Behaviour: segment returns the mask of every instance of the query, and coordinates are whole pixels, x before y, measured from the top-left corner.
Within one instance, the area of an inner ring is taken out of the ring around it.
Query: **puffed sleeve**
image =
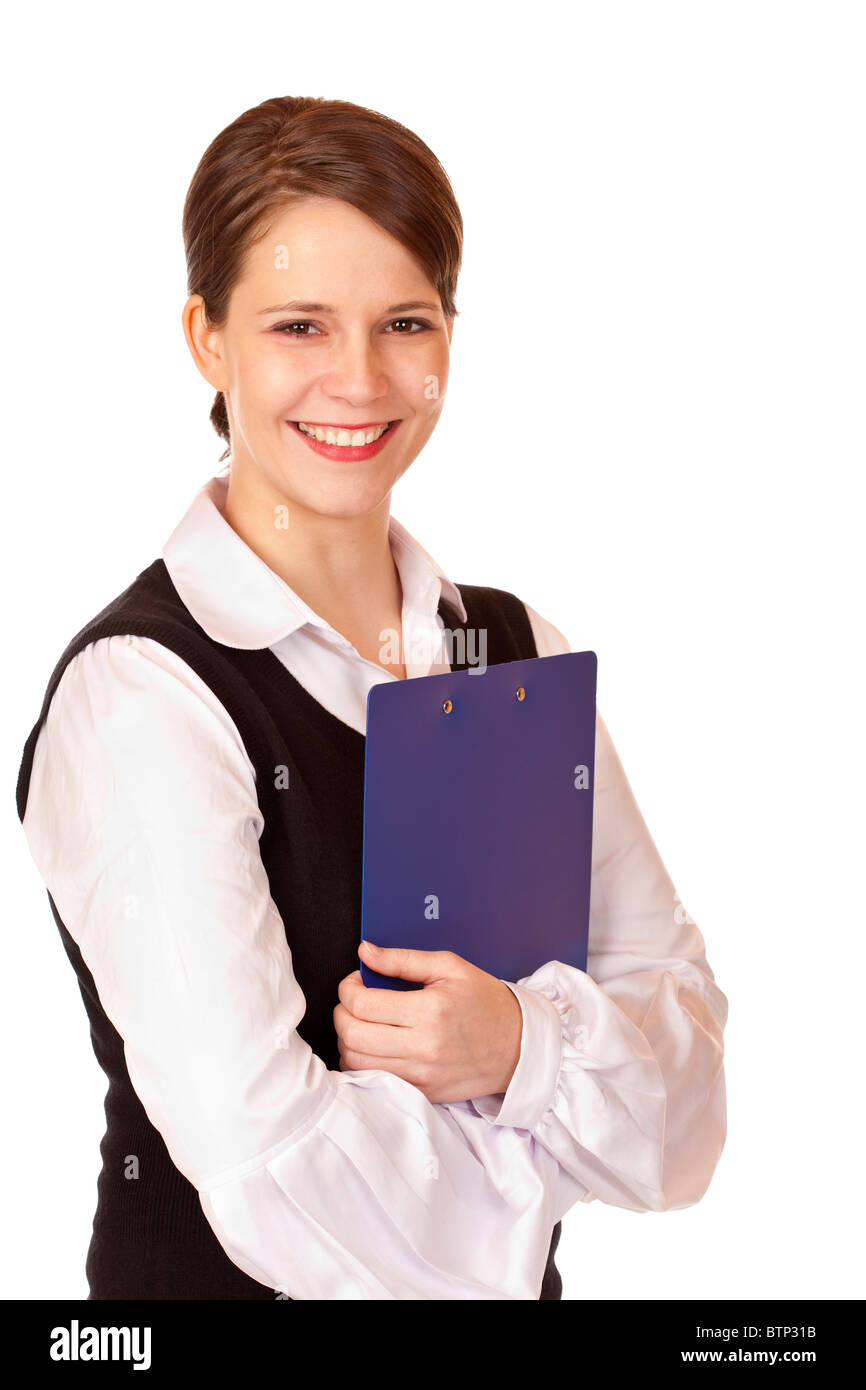
[[[505,1096],[479,1098],[472,1103],[491,1125],[517,1126],[532,1134],[587,1191],[585,1198],[641,1211],[674,1209],[696,1203],[707,1190],[726,1138],[726,1099],[723,1056],[728,1004],[708,963],[702,934],[682,904],[646,826],[601,714],[597,714],[590,917],[586,972],[558,961],[546,962],[530,976],[510,984],[521,1005],[524,1024],[519,1062]],[[569,650],[562,634],[527,605],[540,657]]]
[[[123,1039],[130,1080],[177,1167],[197,1189],[205,1215],[227,1255],[249,1276],[296,1299],[538,1299],[554,1222],[588,1190],[555,1155],[573,1157],[558,1127],[570,1101],[558,1099],[538,1138],[521,1129],[490,1125],[468,1102],[435,1106],[412,1084],[384,1070],[329,1071],[296,1031],[306,1006],[258,848],[264,822],[256,799],[254,772],[235,724],[204,682],[176,655],[150,638],[107,637],[90,644],[70,662],[53,697],[35,752],[24,829],[36,864],[95,981],[103,1008]]]

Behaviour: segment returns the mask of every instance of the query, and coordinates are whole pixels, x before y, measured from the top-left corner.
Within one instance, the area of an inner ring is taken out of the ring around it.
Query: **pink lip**
[[[354,447],[348,446],[331,445],[317,441],[299,430],[296,423],[292,421],[286,421],[297,435],[314,451],[331,460],[342,462],[360,462],[374,457],[390,440],[400,425],[400,420],[390,421],[390,428],[378,439],[369,444]],[[328,424],[304,420],[304,423],[321,428],[346,429],[351,431],[375,427],[386,422],[375,421],[364,424]]]

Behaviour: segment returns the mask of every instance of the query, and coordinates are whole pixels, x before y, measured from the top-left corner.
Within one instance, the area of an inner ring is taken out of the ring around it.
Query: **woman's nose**
[[[347,335],[335,345],[330,354],[324,386],[329,393],[359,403],[385,395],[388,389],[388,380],[377,346],[365,332],[355,335]]]

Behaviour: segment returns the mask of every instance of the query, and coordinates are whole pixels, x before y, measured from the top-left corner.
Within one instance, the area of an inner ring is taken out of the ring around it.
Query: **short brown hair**
[[[378,112],[349,102],[312,97],[271,98],[240,115],[213,140],[198,164],[184,201],[183,224],[189,295],[201,294],[208,323],[217,328],[225,324],[231,292],[241,274],[246,251],[266,232],[268,222],[282,205],[310,196],[330,196],[351,204],[396,238],[414,256],[438,291],[445,317],[456,317],[456,285],[462,257],[463,226],[459,207],[445,171],[429,147],[407,127]],[[218,392],[209,416],[218,434],[230,445],[229,423],[222,391]]]

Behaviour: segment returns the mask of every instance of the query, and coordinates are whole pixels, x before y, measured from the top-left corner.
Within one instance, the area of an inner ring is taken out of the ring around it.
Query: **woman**
[[[91,1298],[556,1299],[562,1291],[553,1256],[562,1215],[579,1200],[657,1212],[696,1203],[706,1190],[725,1141],[723,1035],[728,1003],[714,982],[699,930],[681,907],[640,814],[602,719],[597,721],[592,897],[587,973],[550,961],[522,982],[499,981],[450,953],[380,952],[358,944],[366,693],[374,683],[447,671],[445,630],[483,629],[488,664],[569,650],[561,632],[509,592],[452,582],[390,513],[391,490],[430,438],[445,399],[463,224],[449,182],[429,148],[398,123],[349,103],[280,97],[241,115],[204,154],[186,197],[184,228],[189,280],[182,325],[196,366],[218,393],[211,415],[231,465],[202,488],[155,562],[73,639],[57,664],[21,763],[18,810],[85,1000],[96,1054],[109,1079],[98,1203],[87,1264]],[[363,950],[374,969],[423,983],[411,992],[364,990],[357,967]],[[384,636],[402,637],[397,663],[383,657]]]

